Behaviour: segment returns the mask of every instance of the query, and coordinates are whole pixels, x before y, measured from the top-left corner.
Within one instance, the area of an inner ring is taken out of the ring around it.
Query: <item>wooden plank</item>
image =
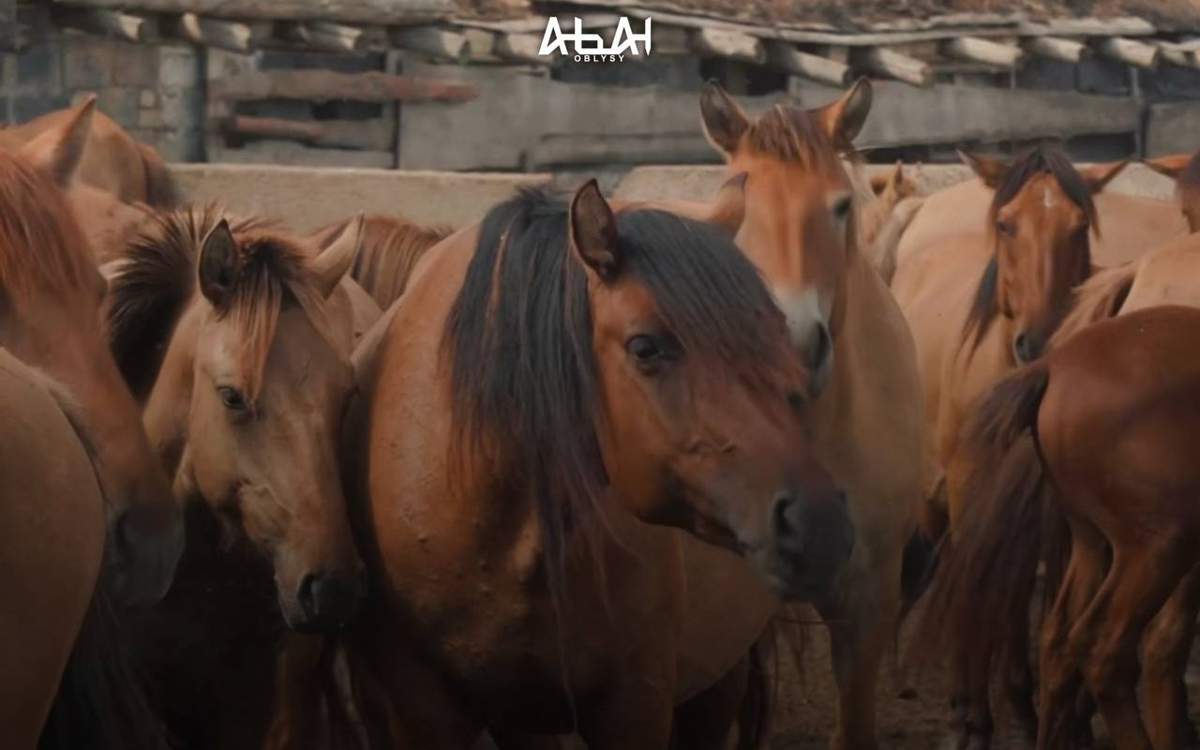
[[[465,101],[478,97],[478,90],[474,85],[441,79],[388,74],[374,71],[350,74],[324,70],[276,70],[248,72],[211,81],[209,85],[209,99],[244,100],[277,98],[284,99],[340,100],[383,102],[394,101]]]
[[[467,36],[463,33],[433,26],[411,27],[401,27],[389,30],[389,41],[392,46],[409,51],[416,52],[434,60],[451,62],[462,64],[471,58],[472,50]]]
[[[800,50],[788,43],[769,40],[766,44],[767,58],[767,65],[781,71],[841,87],[847,86],[852,79],[852,72],[847,64],[832,59]]]
[[[1094,44],[1095,49],[1103,56],[1143,69],[1155,69],[1158,65],[1162,55],[1161,50],[1156,46],[1140,41],[1119,37],[1112,37],[1098,40]]]
[[[1026,51],[1034,55],[1064,62],[1076,64],[1090,55],[1090,51],[1087,46],[1077,41],[1051,36],[1025,38],[1022,44]]]
[[[324,20],[385,25],[413,24],[447,18],[458,10],[453,0],[321,0],[317,3],[310,0],[65,0],[74,6],[99,9],[181,14],[191,12],[201,15],[240,19]]]
[[[221,123],[221,130],[228,136],[300,141],[310,145],[354,148],[364,150],[383,151],[393,147],[394,137],[394,125],[381,119],[358,121],[303,121],[278,118],[237,115],[224,119]]]
[[[391,151],[372,151],[310,147],[290,141],[271,141],[265,140],[246,144],[240,148],[216,147],[208,156],[209,160],[230,163],[254,163],[278,165],[304,165],[318,167],[362,168],[391,169],[395,158]]]
[[[931,66],[923,61],[885,47],[872,47],[861,51],[856,63],[876,74],[902,81],[917,86],[923,87],[932,84],[933,72]]]
[[[57,25],[107,37],[133,42],[146,42],[155,41],[158,37],[157,24],[152,18],[125,12],[87,8],[68,8],[55,5],[52,15],[53,22]]]
[[[542,55],[538,54],[541,47],[541,37],[533,34],[513,33],[495,34],[493,46],[493,53],[498,57],[504,60],[529,64],[548,66],[554,64],[560,55]]]
[[[713,28],[702,28],[694,31],[690,37],[690,47],[695,53],[703,57],[715,57],[757,64],[766,63],[767,55],[764,45],[758,38],[746,33]]]
[[[287,41],[319,50],[338,53],[355,53],[370,49],[380,49],[386,47],[386,34],[381,30],[370,30],[358,27],[328,22],[313,21],[305,22],[282,21],[276,23],[276,36]]]
[[[237,22],[204,17],[193,13],[186,13],[180,16],[164,18],[161,27],[164,36],[171,36],[195,44],[238,52],[247,52],[253,50],[266,38],[270,36],[272,30],[270,24]]]
[[[1015,45],[1005,44],[977,37],[964,36],[942,42],[938,49],[947,56],[994,66],[1009,68],[1019,65],[1024,56],[1023,50]]]

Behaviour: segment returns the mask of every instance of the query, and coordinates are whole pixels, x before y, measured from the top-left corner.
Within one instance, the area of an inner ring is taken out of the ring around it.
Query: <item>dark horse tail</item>
[[[774,666],[776,630],[774,624],[769,624],[766,631],[752,646],[749,655],[749,670],[746,689],[738,714],[738,738],[735,750],[758,750],[767,746],[770,736],[772,712],[775,694]]]
[[[165,727],[150,705],[128,641],[128,630],[121,626],[121,610],[113,592],[112,575],[105,565],[63,674],[55,700],[43,730],[39,744],[39,750],[166,750],[170,748]]]
[[[951,651],[970,661],[1002,656],[1010,643],[1022,642],[1014,628],[1028,628],[1025,619],[1012,617],[1009,613],[1028,610],[1040,558],[1043,516],[1044,467],[1037,444],[1036,424],[1041,403],[1049,382],[1049,369],[1043,360],[1023,368],[1001,382],[979,403],[964,429],[961,449],[971,465],[963,492],[967,502],[942,548],[922,627],[928,643],[946,643]]]

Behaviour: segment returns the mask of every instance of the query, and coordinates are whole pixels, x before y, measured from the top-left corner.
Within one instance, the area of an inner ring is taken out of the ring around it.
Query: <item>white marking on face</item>
[[[816,324],[827,320],[827,314],[822,308],[816,289],[809,289],[799,293],[788,290],[774,289],[773,294],[777,305],[784,315],[793,344],[797,346],[807,346]]]
[[[1054,207],[1057,201],[1054,191],[1048,186],[1044,186],[1043,204],[1046,209],[1050,209]]]

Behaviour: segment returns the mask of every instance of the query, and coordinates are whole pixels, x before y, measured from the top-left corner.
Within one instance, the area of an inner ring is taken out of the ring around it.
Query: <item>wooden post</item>
[[[943,54],[960,59],[1008,68],[1017,66],[1023,59],[1024,53],[1020,48],[1013,45],[1003,44],[982,38],[966,36],[947,40],[941,43],[940,50]]]
[[[923,61],[884,47],[869,47],[862,52],[861,63],[863,67],[874,73],[906,82],[918,86],[924,87],[931,84],[933,76],[932,68]]]
[[[768,41],[766,45],[767,57],[767,65],[780,71],[845,88],[851,80],[852,74],[848,65],[828,58],[802,51],[790,44],[779,41]]]
[[[158,35],[155,23],[149,18],[119,11],[84,8],[67,8],[55,5],[52,12],[53,21],[62,26],[75,29],[102,36],[133,42],[146,42],[156,40]]]
[[[1154,69],[1158,66],[1161,56],[1161,52],[1159,48],[1153,45],[1131,39],[1120,37],[1110,37],[1098,41],[1094,46],[1099,53],[1111,59],[1141,68],[1148,69]]]
[[[317,3],[313,0],[69,0],[72,6],[102,10],[124,10],[130,12],[181,14],[190,12],[223,18],[307,21],[318,20],[385,25],[413,24],[447,18],[458,10],[453,0],[321,0]]]
[[[1091,53],[1086,45],[1072,40],[1048,36],[1026,38],[1023,43],[1025,50],[1034,55],[1069,63],[1077,64]]]
[[[514,62],[545,66],[553,65],[559,58],[558,54],[542,56],[538,54],[541,47],[541,37],[535,34],[519,33],[501,33],[496,35],[492,52],[502,59]]]
[[[164,35],[173,36],[195,44],[219,48],[236,52],[249,52],[264,38],[270,35],[270,24],[252,24],[202,17],[192,13],[186,13],[177,17],[165,19],[163,25]]]
[[[767,59],[767,53],[761,41],[756,37],[736,31],[706,27],[694,30],[690,36],[690,46],[695,53],[701,56],[722,58],[763,65]]]
[[[465,34],[431,26],[412,28],[399,27],[389,30],[389,40],[392,46],[416,52],[438,61],[445,61],[461,64],[466,62],[471,57],[471,46]]]

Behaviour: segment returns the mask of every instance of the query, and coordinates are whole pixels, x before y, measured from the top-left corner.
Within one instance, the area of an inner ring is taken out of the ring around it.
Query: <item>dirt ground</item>
[[[773,750],[825,750],[834,724],[836,693],[830,667],[828,635],[823,625],[807,627],[802,673],[798,675],[791,665],[792,657],[782,648],[779,653],[780,683],[775,718],[775,738],[771,745]],[[880,746],[885,750],[940,750],[951,747],[948,741],[950,711],[948,686],[941,666],[933,661],[926,666],[907,670],[918,695],[913,699],[900,699],[891,676],[892,670],[885,666],[879,694],[878,723]],[[1018,734],[1006,704],[996,696],[992,699],[997,729],[992,750],[1024,750],[1031,746]],[[1200,718],[1200,661],[1194,648],[1187,675],[1187,681],[1193,722]],[[919,606],[902,636],[902,650],[910,664],[918,644],[912,643],[911,624],[920,614]],[[1110,748],[1100,719],[1094,721],[1098,750]]]

